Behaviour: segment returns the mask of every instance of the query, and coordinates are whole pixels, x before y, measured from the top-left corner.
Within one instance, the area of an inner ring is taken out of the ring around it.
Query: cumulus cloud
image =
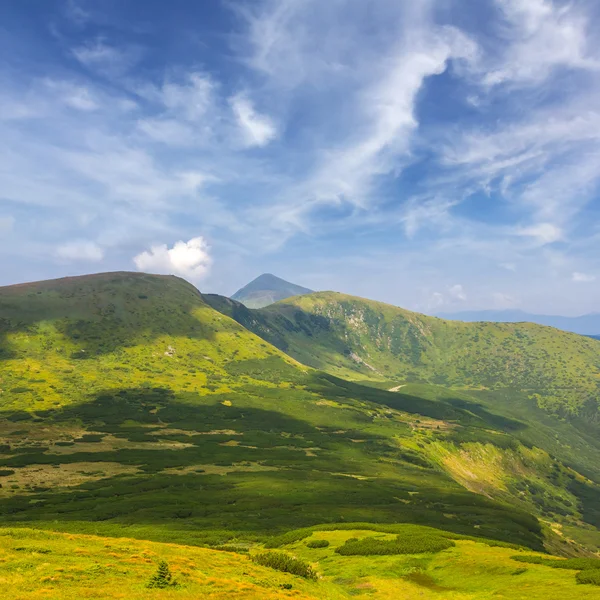
[[[587,283],[592,282],[596,280],[596,276],[591,274],[588,274],[580,272],[573,272],[572,277],[572,281],[578,283]]]
[[[56,250],[56,254],[58,258],[69,261],[77,261],[100,262],[104,257],[104,250],[94,242],[83,240],[75,240],[59,246]]]
[[[199,236],[191,239],[187,242],[177,241],[171,249],[165,244],[152,246],[149,251],[145,251],[135,256],[133,260],[138,270],[167,274],[177,274],[193,281],[201,280],[209,273],[212,263],[212,258],[209,252],[210,248],[204,238]]]
[[[244,94],[240,94],[233,97],[230,101],[232,109],[238,124],[242,130],[246,145],[251,146],[257,146],[261,147],[266,145],[277,137],[277,129],[274,123],[268,116],[260,114],[256,111],[251,101]]]

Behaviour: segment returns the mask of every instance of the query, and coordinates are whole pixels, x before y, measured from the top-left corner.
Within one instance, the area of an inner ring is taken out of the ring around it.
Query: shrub
[[[424,534],[404,538],[400,536],[392,540],[369,537],[354,541],[348,539],[343,546],[336,548],[335,552],[342,555],[384,555],[407,554],[430,553],[439,552],[454,546],[456,544],[451,540],[437,536]]]
[[[0,477],[5,476],[9,476],[14,474],[15,472],[14,470],[8,469],[0,469]]]
[[[150,579],[147,585],[148,588],[164,588],[177,586],[178,584],[173,578],[168,565],[167,561],[160,561],[156,572]]]
[[[590,569],[588,570],[584,570],[577,573],[576,578],[577,583],[582,584],[590,584],[600,586],[600,569]]]
[[[524,563],[544,565],[552,568],[577,570],[584,571],[600,570],[600,559],[592,558],[572,558],[568,559],[550,558],[546,558],[541,556],[529,555],[519,555],[511,557],[513,560]]]
[[[313,567],[306,562],[282,552],[262,552],[251,556],[251,560],[256,563],[279,571],[289,573],[313,580],[317,580],[317,574]]]
[[[264,545],[265,548],[278,548],[284,545],[291,544],[295,542],[300,541],[312,535],[312,531],[308,530],[294,530],[274,537],[267,541]]]
[[[306,543],[307,547],[312,549],[321,548],[325,548],[329,546],[330,544],[328,540],[321,539],[317,540],[312,540]]]

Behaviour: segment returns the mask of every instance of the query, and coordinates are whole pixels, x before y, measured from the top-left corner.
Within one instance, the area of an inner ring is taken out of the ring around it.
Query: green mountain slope
[[[232,298],[250,308],[259,308],[264,307],[278,301],[294,296],[312,293],[310,289],[291,283],[271,274],[262,274],[251,282],[233,294]]]
[[[600,421],[600,344],[596,340],[533,324],[483,323],[463,323],[430,317],[381,303],[331,292],[322,292],[289,299],[252,313],[246,313],[221,301],[221,308],[249,328],[304,364],[341,376],[379,380],[383,379],[404,382],[428,382],[456,388],[497,390],[510,389],[522,391],[550,413],[595,422]]]
[[[123,273],[109,274],[0,288],[1,341],[0,378],[0,519],[6,523],[93,533],[199,544],[220,544],[235,540],[253,543],[299,527],[350,522],[426,524],[456,534],[501,540],[568,554],[593,551],[597,544],[599,487],[544,449],[521,443],[519,436],[529,426],[472,399],[470,395],[439,397],[425,389],[406,394],[369,387],[306,368],[223,312],[255,320],[253,328],[288,340],[287,315],[274,320],[282,329],[272,329],[272,312],[252,311],[230,300],[205,296],[179,278]]]

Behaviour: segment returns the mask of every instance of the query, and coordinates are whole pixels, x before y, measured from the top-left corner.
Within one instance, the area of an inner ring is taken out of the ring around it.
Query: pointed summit
[[[312,293],[310,289],[291,283],[271,274],[262,274],[234,294],[231,298],[244,304],[249,308],[261,308],[273,303],[290,297]]]

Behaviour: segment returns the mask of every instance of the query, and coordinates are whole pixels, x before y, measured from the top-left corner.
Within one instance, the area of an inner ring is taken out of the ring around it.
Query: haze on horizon
[[[575,315],[597,311],[600,288],[600,5],[592,0],[425,0],[418,2],[383,0],[276,0],[196,2],[51,0],[0,4],[0,250],[3,260],[0,285],[99,271],[136,270],[181,275],[205,291],[231,294],[264,271],[313,289],[333,289],[429,313],[484,309],[519,309],[537,313]]]

